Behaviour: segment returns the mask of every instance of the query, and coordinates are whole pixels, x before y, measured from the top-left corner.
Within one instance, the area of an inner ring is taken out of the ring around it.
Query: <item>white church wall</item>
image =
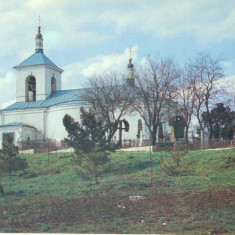
[[[27,141],[28,140],[28,136],[30,140],[36,140],[36,133],[35,129],[31,127],[23,126],[22,131],[22,136],[21,140],[23,141]]]
[[[73,117],[76,121],[80,122],[80,111],[79,111],[81,107],[86,107],[87,109],[88,105],[86,104],[66,104],[68,105],[64,105],[52,107],[47,110],[46,118],[47,122],[46,128],[47,130],[47,138],[51,139],[55,139],[59,142],[68,136],[68,134],[63,125],[63,124],[62,120],[65,115],[68,114]],[[129,122],[130,126],[129,132],[122,131],[122,136],[123,140],[126,139],[136,139],[137,137],[138,124],[138,120],[141,119],[139,115],[135,113],[131,113],[133,114],[126,115],[122,118],[124,119],[124,118]],[[119,131],[116,131],[114,139],[118,140],[119,138]]]
[[[82,107],[86,107],[86,104],[66,104],[68,105],[55,106],[48,109],[47,114],[47,137],[50,139],[56,139],[58,143],[59,142],[68,136],[68,135],[67,131],[66,131],[62,121],[65,115],[68,114],[73,117],[76,121],[80,121],[80,108]]]
[[[123,139],[136,139],[137,137],[138,125],[138,121],[140,118],[140,116],[139,115],[135,113],[130,113],[132,114],[126,115],[123,117],[128,121],[129,125],[129,132],[125,132],[123,129],[122,135]]]
[[[44,124],[43,120],[44,116],[44,109],[28,109],[24,110],[20,110],[8,111],[4,112],[4,123],[2,124],[7,124],[15,122],[18,122],[29,125],[34,127],[39,131],[43,132],[44,130]]]
[[[26,78],[32,75],[33,76],[36,78],[36,100],[45,100],[47,96],[46,92],[45,91],[45,65],[35,65],[33,66],[28,66],[24,67],[16,68],[17,72],[16,87],[16,102],[25,102],[26,100]]]
[[[134,112],[127,114],[122,117],[121,120],[125,119],[129,124],[129,131],[127,132],[123,129],[122,132],[122,141],[126,141],[127,143],[129,140],[133,140],[132,141],[137,139],[138,124],[138,120],[142,118],[140,116],[138,113]],[[119,133],[120,133],[119,129],[118,129],[115,134],[113,138],[114,141],[119,141]],[[142,139],[143,135],[143,131],[141,131],[140,135],[140,139]],[[122,125],[122,129],[123,128],[125,127],[123,123]],[[119,113],[116,113],[116,115],[117,117]],[[142,123],[143,125],[143,121],[142,119]]]

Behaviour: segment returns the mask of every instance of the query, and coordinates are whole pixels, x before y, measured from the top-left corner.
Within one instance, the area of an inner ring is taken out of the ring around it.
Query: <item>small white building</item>
[[[10,139],[16,145],[20,147],[23,144],[34,141],[42,141],[46,139],[52,139],[59,146],[68,135],[63,125],[62,120],[65,114],[70,114],[75,120],[80,121],[80,107],[87,107],[87,104],[78,97],[82,89],[61,90],[61,75],[63,71],[50,60],[43,52],[43,38],[41,32],[41,28],[39,25],[35,40],[36,44],[34,54],[18,65],[14,67],[17,73],[16,86],[16,102],[8,107],[0,111],[0,147]],[[144,139],[148,139],[148,132],[141,117],[137,113],[132,113],[124,118],[129,122],[129,132],[123,132],[122,139],[137,139],[137,134],[140,140]],[[133,84],[134,80],[134,67],[130,60],[128,65],[127,84]],[[170,130],[166,123],[164,129],[168,131]],[[117,132],[116,138],[119,137]],[[140,125],[143,128],[140,130]]]

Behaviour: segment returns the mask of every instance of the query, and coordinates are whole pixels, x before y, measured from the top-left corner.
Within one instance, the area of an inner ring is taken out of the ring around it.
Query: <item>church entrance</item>
[[[11,146],[13,144],[14,134],[15,133],[3,133],[3,137],[2,144],[4,146]]]
[[[130,125],[129,124],[127,120],[125,119],[122,120],[121,121],[120,119],[118,128],[119,130],[119,135],[120,149],[122,146],[122,131],[124,130],[125,132],[129,132]]]

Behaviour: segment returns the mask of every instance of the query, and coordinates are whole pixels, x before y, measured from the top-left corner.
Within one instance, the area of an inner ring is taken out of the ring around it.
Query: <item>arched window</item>
[[[51,92],[52,94],[55,90],[56,92],[56,80],[53,76],[51,79]]]
[[[31,76],[27,78],[26,81],[26,100],[27,102],[31,102],[36,101],[36,80],[34,76]]]

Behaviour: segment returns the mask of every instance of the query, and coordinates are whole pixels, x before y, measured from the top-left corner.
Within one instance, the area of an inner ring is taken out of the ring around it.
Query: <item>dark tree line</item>
[[[212,108],[208,116],[208,112],[203,112],[202,117],[204,123],[206,127],[211,128],[212,136],[216,139],[220,139],[221,137],[224,139],[229,139],[231,140],[233,136],[233,129],[231,129],[235,127],[235,112],[233,111],[228,107],[224,107],[224,103],[218,103],[217,102],[216,107]]]

